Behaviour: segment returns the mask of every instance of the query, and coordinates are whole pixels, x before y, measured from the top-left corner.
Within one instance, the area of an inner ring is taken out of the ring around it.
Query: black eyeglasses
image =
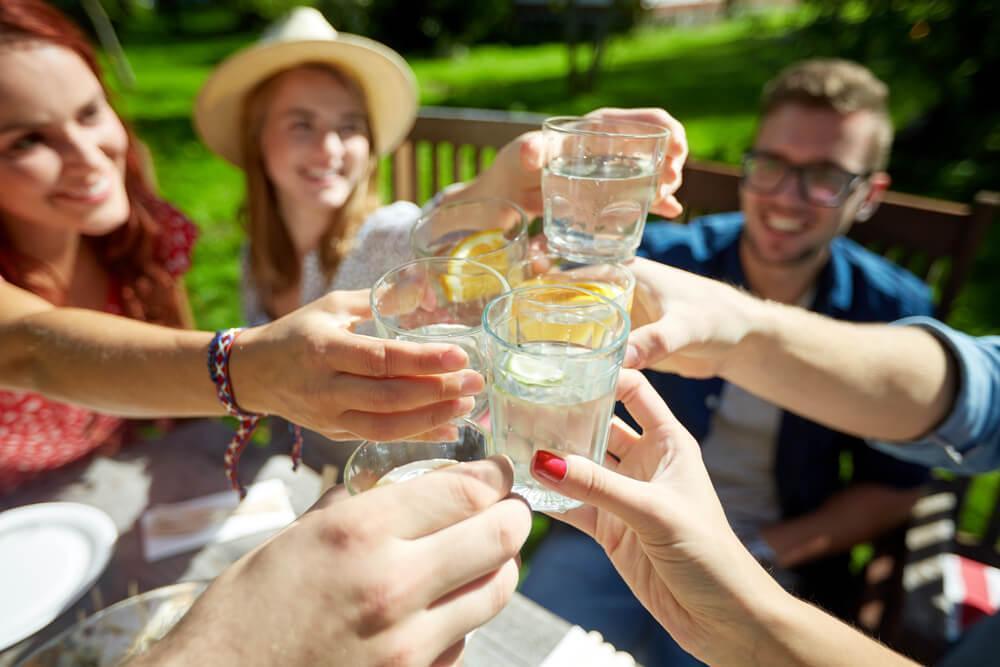
[[[817,206],[834,208],[841,206],[853,190],[870,176],[872,172],[852,173],[828,162],[823,162],[800,165],[791,164],[779,156],[763,151],[750,151],[744,155],[742,181],[744,186],[753,191],[763,194],[773,194],[779,190],[789,173],[794,173],[797,178],[798,193],[806,201]]]

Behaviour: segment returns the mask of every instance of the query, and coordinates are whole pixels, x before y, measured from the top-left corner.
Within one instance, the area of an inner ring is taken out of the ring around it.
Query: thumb
[[[543,485],[568,497],[616,515],[631,526],[641,525],[647,521],[650,503],[644,483],[605,468],[584,457],[573,455],[562,455],[551,451],[539,450],[534,455],[531,465],[532,475]]]
[[[367,319],[371,318],[370,289],[360,289],[358,290],[344,290],[333,292],[331,295],[332,299],[328,301],[328,310],[337,314],[347,315],[351,315]]]
[[[544,165],[544,142],[542,133],[538,131],[523,134],[520,150],[520,159],[522,168],[526,171],[531,172],[540,170]]]
[[[628,368],[647,368],[661,361],[673,352],[683,347],[687,342],[682,334],[662,319],[634,330],[630,335],[623,365]]]

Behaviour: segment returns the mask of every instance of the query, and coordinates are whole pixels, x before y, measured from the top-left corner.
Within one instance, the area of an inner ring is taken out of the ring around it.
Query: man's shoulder
[[[929,314],[933,308],[930,287],[911,272],[846,237],[839,237],[832,242],[831,251],[841,257],[847,263],[853,278],[856,305],[871,308],[876,319],[895,319],[914,314]]]
[[[686,224],[670,222],[653,222],[647,225],[638,254],[660,262],[694,270],[694,266],[709,261],[737,241],[743,225],[743,215],[739,212],[733,212],[699,217]]]

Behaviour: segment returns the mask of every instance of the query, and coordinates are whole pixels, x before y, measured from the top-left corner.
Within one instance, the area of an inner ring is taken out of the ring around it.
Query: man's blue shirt
[[[893,324],[919,326],[934,334],[945,346],[956,361],[959,374],[958,389],[951,411],[942,423],[927,437],[904,445],[872,442],[872,446],[899,458],[929,466],[946,468],[960,473],[973,474],[1000,469],[1000,336],[975,338],[959,332],[936,320],[924,317],[911,317]]]
[[[813,511],[843,486],[841,452],[850,452],[853,463],[852,482],[874,482],[905,488],[919,485],[927,479],[927,468],[898,460],[868,446],[859,439],[832,430],[791,413],[782,412],[775,458],[775,480],[783,517],[787,519]],[[843,236],[831,241],[829,261],[817,278],[811,310],[837,319],[860,322],[887,322],[911,316],[931,314],[933,309],[929,288],[913,275]],[[648,224],[638,255],[738,286],[748,288],[739,253],[739,241],[743,225],[743,214],[738,212],[702,217],[686,225],[670,223]],[[650,371],[646,375],[680,420],[700,442],[708,432],[723,389],[722,379],[696,380]]]

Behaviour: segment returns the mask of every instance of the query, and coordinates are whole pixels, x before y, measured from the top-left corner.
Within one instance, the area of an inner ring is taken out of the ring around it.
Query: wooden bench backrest
[[[1000,209],[1000,194],[981,192],[971,205],[889,192],[870,221],[852,226],[850,237],[908,269],[936,288],[939,318],[947,315],[971,268],[977,248]],[[470,109],[424,108],[407,139],[390,158],[392,198],[421,203],[450,183],[471,179],[487,167],[498,149],[524,132],[540,129],[544,115]],[[739,167],[690,159],[684,170],[684,182],[678,196],[686,208],[685,219],[702,214],[739,210]]]
[[[540,129],[544,116],[535,114],[523,114],[473,109],[423,108],[420,113],[408,138],[395,152],[391,161],[391,179],[394,199],[422,203],[442,188],[452,183],[472,179],[489,165],[498,149],[525,132]]]

